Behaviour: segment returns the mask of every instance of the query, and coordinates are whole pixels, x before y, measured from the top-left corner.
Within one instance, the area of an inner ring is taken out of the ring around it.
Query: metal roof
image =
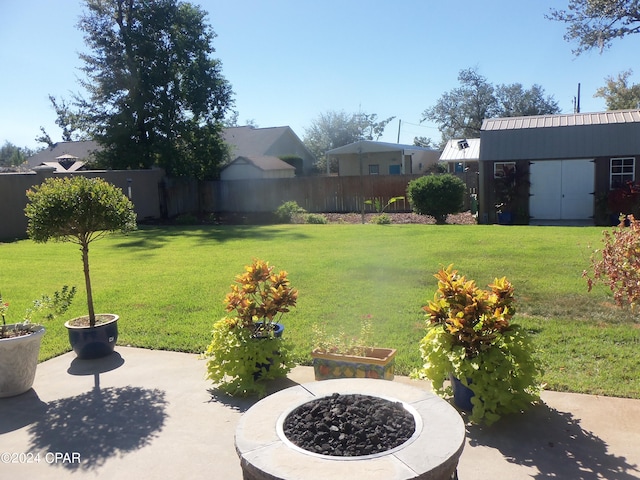
[[[441,155],[440,156],[439,161],[455,162],[478,161],[480,153],[480,138],[470,138],[468,139],[455,139],[449,140],[445,146]],[[468,146],[465,148],[461,147],[465,144],[460,144],[460,142],[465,142]]]
[[[572,126],[593,125],[621,124],[630,123],[640,123],[640,110],[635,109],[633,110],[623,110],[589,113],[582,113],[558,115],[546,115],[536,116],[514,117],[484,119],[481,129],[483,131],[510,130]]]
[[[596,113],[587,113],[567,115],[553,115],[491,119],[485,120],[481,134],[480,161],[501,161],[524,160],[586,158],[638,155],[640,151],[640,110],[622,110]]]
[[[376,153],[392,151],[402,151],[406,152],[415,151],[436,151],[433,149],[411,145],[400,144],[365,140],[361,140],[356,142],[333,149],[326,152],[327,155],[349,154],[368,153]]]

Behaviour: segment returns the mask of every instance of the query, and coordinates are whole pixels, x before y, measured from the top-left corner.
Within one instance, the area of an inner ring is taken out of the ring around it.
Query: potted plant
[[[513,285],[504,277],[493,281],[488,290],[479,289],[473,280],[468,280],[450,266],[434,275],[438,280],[438,288],[433,301],[424,307],[428,321],[428,332],[419,345],[425,365],[418,374],[431,380],[435,392],[443,396],[458,394],[454,400],[458,406],[471,411],[470,420],[476,422],[494,423],[501,415],[522,411],[539,400],[541,386],[538,379],[542,372],[527,332],[511,321],[515,311]],[[444,387],[445,380],[450,380],[452,385]]]
[[[224,299],[226,311],[234,314],[223,318],[214,324],[211,342],[203,355],[207,360],[207,378],[213,381],[219,389],[230,395],[244,396],[253,395],[263,396],[266,392],[265,381],[286,376],[293,366],[289,349],[282,336],[285,327],[279,320],[296,305],[298,293],[296,289],[292,288],[286,271],[275,272],[274,267],[259,259],[254,259],[252,264],[245,267],[245,272],[237,277],[229,292]]]
[[[640,239],[640,220],[636,220],[633,215],[629,215],[621,217],[626,223],[621,222],[618,226],[610,230],[603,230],[603,247],[594,251],[591,256],[592,274],[584,270],[583,275],[587,281],[589,291],[591,291],[594,285],[600,282],[608,286],[613,294],[616,304],[621,307],[630,307],[631,311],[635,312],[640,302],[640,253],[638,246]]]
[[[378,348],[365,345],[372,345],[371,316],[366,316],[363,320],[359,337],[349,337],[343,331],[334,336],[328,336],[325,329],[315,324],[314,328],[315,346],[311,354],[313,361],[315,380],[322,380],[340,378],[368,378],[393,380],[394,376],[396,350],[389,348]]]
[[[632,214],[637,215],[640,211],[640,186],[632,182],[626,182],[620,186],[609,191],[607,198],[607,207],[609,214],[611,225],[617,225],[622,222],[629,224],[625,216]]]
[[[118,336],[117,324],[118,314],[95,314],[89,268],[89,244],[111,232],[119,231],[126,232],[136,229],[136,215],[131,202],[118,188],[102,179],[74,176],[63,178],[51,178],[27,191],[28,203],[25,210],[28,221],[27,234],[36,242],[46,242],[51,239],[74,243],[80,246],[87,298],[88,315],[67,321],[65,325],[68,329],[71,346],[79,358],[84,359],[103,357],[113,352]]]
[[[61,291],[56,291],[52,297],[44,295],[39,299],[34,301],[32,307],[26,310],[22,322],[10,324],[5,323],[8,312],[9,304],[5,302],[0,293],[0,314],[2,321],[0,328],[0,388],[0,397],[7,397],[19,395],[29,390],[33,386],[41,341],[45,331],[44,325],[31,322],[35,314],[47,311],[46,318],[51,319],[66,312],[71,303],[76,291],[75,287],[64,286]]]

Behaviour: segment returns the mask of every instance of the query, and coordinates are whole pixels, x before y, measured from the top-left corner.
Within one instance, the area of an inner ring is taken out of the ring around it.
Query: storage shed
[[[548,224],[607,224],[610,215],[619,213],[608,210],[608,199],[612,191],[630,182],[635,182],[640,154],[640,109],[602,112],[486,119],[482,124],[479,162],[480,222]]]

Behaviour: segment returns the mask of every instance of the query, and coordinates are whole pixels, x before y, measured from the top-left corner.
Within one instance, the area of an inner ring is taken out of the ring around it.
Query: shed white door
[[[595,163],[591,160],[586,159],[582,160],[551,160],[532,162],[530,168],[530,214],[533,219],[542,220],[577,220],[588,219],[593,216],[593,196],[595,177]]]

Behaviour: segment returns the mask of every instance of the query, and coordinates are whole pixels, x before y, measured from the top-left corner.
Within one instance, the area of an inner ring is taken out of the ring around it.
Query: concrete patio
[[[123,347],[117,347],[116,353],[102,360],[79,361],[72,352],[39,364],[33,389],[21,396],[0,400],[0,477],[15,479],[59,479],[70,478],[131,479],[136,478],[241,480],[242,473],[234,445],[234,436],[239,417],[256,401],[212,395],[211,385],[205,378],[205,363],[197,355]],[[552,392],[543,392],[543,404],[522,415],[507,417],[491,427],[467,426],[467,439],[458,470],[460,480],[531,479],[608,479],[623,480],[640,478],[640,400],[634,400]],[[272,386],[273,391],[314,380],[312,367],[296,367],[286,380]],[[395,380],[429,390],[429,384],[397,376]]]

